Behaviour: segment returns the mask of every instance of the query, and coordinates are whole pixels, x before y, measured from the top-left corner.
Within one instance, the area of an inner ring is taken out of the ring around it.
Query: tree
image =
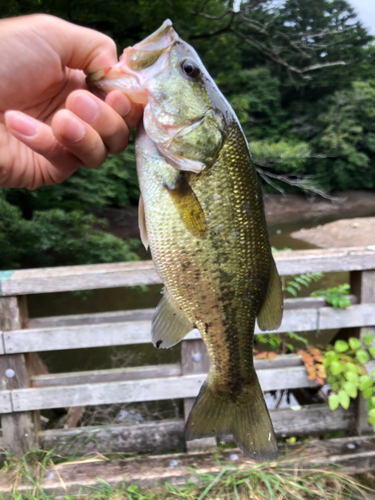
[[[12,0],[3,3],[1,11],[4,17],[39,12],[44,12],[104,32],[116,40],[120,54],[124,47],[135,44],[160,26],[165,18],[171,18],[179,35],[194,46],[208,69],[238,114],[246,135],[265,189],[322,190],[374,187],[375,135],[373,113],[374,109],[375,47],[370,43],[372,38],[356,19],[352,6],[345,0],[287,0],[282,4],[273,0],[244,0],[238,13],[233,11],[233,1],[221,0],[106,0]],[[102,224],[92,215],[105,206],[121,207],[137,203],[138,191],[133,153],[131,145],[124,154],[111,158],[98,170],[79,169],[72,177],[60,185],[41,188],[33,192],[22,190],[0,190],[1,213],[0,220],[0,239],[3,244],[0,268],[108,261],[133,257],[134,243],[116,242],[103,231]]]
[[[316,168],[316,173],[321,175],[321,183],[328,189],[375,188],[375,182],[375,80],[370,80],[366,82],[361,81],[353,83],[351,89],[338,91],[320,103],[320,108],[325,110],[320,115],[317,124],[321,127],[312,143],[317,149],[324,149],[329,157],[318,164]]]
[[[113,262],[127,260],[137,260],[138,258],[135,252],[139,246],[139,241],[135,240],[123,241],[103,231],[107,222],[90,215],[86,215],[79,211],[73,211],[67,212],[60,209],[55,209],[44,211],[35,211],[31,220],[24,219],[20,209],[0,198],[0,243],[1,247],[0,260],[0,270],[15,269],[22,267],[40,267],[60,265],[86,264],[104,262]]]

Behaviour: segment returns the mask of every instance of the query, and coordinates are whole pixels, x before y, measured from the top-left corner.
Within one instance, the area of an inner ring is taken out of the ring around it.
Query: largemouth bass
[[[269,244],[263,206],[262,196],[246,139],[234,112],[208,73],[194,49],[178,37],[168,19],[155,33],[133,47],[126,48],[117,65],[92,74],[87,79],[89,86],[103,95],[117,88],[145,106],[143,123],[138,127],[135,146],[137,169],[140,187],[139,217],[142,241],[150,248],[156,268],[164,284],[164,294],[155,312],[152,324],[152,340],[157,348],[167,348],[177,343],[194,327],[200,331],[210,357],[210,373],[202,387],[186,424],[186,439],[232,434],[239,447],[254,460],[268,460],[277,458],[277,444],[273,428],[253,364],[253,340],[256,317],[261,330],[275,329],[280,325],[282,314],[282,296],[281,285]]]

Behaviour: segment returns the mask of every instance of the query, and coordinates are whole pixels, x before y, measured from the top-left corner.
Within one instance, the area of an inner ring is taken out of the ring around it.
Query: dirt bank
[[[339,199],[339,201],[332,201],[319,197],[309,199],[302,195],[289,195],[283,196],[278,194],[272,195],[267,195],[264,197],[266,218],[269,226],[314,220],[332,216],[336,218],[342,218],[371,215],[375,215],[375,192],[365,191],[347,191],[339,193],[333,193],[333,197]]]
[[[375,217],[368,217],[364,218],[343,219],[310,229],[304,229],[291,233],[291,237],[308,242],[323,248],[342,247],[367,246],[375,245]]]
[[[375,214],[375,192],[363,191],[349,191],[333,195],[340,199],[340,202],[335,202],[320,198],[309,199],[302,195],[266,195],[264,199],[266,218],[269,226],[315,220],[320,221],[330,217],[341,218],[370,215]],[[124,209],[105,208],[97,215],[108,219],[109,223],[108,231],[116,236],[124,239],[129,238],[139,238],[138,221],[138,211],[137,207],[128,207]]]

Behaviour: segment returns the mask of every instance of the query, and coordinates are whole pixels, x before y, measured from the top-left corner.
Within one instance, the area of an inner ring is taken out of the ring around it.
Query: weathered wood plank
[[[128,321],[70,326],[62,326],[54,328],[23,329],[3,333],[5,353],[38,352],[43,351],[84,348],[147,343],[151,342],[151,320],[143,320],[137,321]],[[344,310],[335,310],[331,307],[285,310],[282,324],[276,333],[281,333],[290,331],[299,332],[319,330],[334,328],[346,328],[350,326],[360,327],[368,325],[375,324],[375,308],[370,304],[359,304],[351,306]],[[200,339],[200,333],[195,329],[186,336],[186,340]],[[266,333],[260,331],[256,325],[255,334]]]
[[[370,270],[372,271],[350,272],[351,288],[355,293],[363,306],[367,306],[371,310],[375,310],[375,270]],[[356,428],[359,435],[372,434],[373,432],[372,426],[368,422],[368,410],[367,403],[360,393],[357,399],[357,411]],[[370,332],[375,340],[375,317],[370,316],[365,324],[361,326],[366,328],[356,328],[351,331],[352,334],[362,339],[366,332]],[[370,373],[371,369],[368,362],[367,369]]]
[[[72,315],[56,316],[29,319],[24,326],[30,329],[38,329],[62,327],[83,325],[130,321],[152,320],[155,309],[140,309],[134,310],[96,313]],[[294,298],[284,300],[284,310],[319,308],[327,306],[325,297],[305,297],[303,298]],[[358,300],[355,295],[348,295],[351,305],[357,304]]]
[[[276,435],[279,437],[314,435],[332,432],[350,430],[353,426],[355,418],[355,408],[353,404],[348,410],[339,408],[333,412],[329,409],[328,404],[317,404],[315,405],[309,405],[300,407],[271,410],[270,413]]]
[[[368,419],[368,406],[367,401],[363,398],[362,394],[359,394],[357,400],[356,414],[356,418],[355,427],[359,435],[373,435],[374,431],[373,426],[369,424]],[[360,329],[359,336],[362,339],[364,335],[368,332],[372,335],[375,342],[375,326]],[[375,361],[371,361],[366,364],[366,368],[369,374],[370,372],[375,369]]]
[[[111,382],[125,380],[139,380],[147,378],[178,376],[182,375],[182,369],[180,363],[174,364],[154,365],[112,369],[74,372],[36,375],[31,377],[31,383],[32,387],[50,387],[64,385],[70,385],[94,383]],[[262,360],[255,360],[255,367],[257,370],[282,368],[296,366],[303,366],[299,356],[294,354],[279,355],[272,362],[266,359]],[[195,373],[208,374],[209,362],[206,354],[203,367]],[[196,341],[185,341],[189,343],[194,342],[204,345],[202,340]],[[182,360],[184,360],[185,352],[182,356]],[[191,406],[187,410],[187,415],[191,408]],[[198,353],[194,351],[193,355]]]
[[[2,389],[0,392],[0,415],[6,413],[11,413],[13,408],[12,407],[11,395],[11,391]]]
[[[16,455],[21,456],[28,450],[36,447],[36,442],[34,420],[33,415],[27,411],[19,413],[5,413],[6,407],[9,412],[9,403],[8,398],[11,397],[11,406],[10,411],[13,411],[12,396],[12,391],[28,386],[28,376],[26,368],[25,357],[22,353],[21,354],[5,355],[0,356],[0,393],[5,392],[0,402],[4,403],[1,419],[1,423],[5,447],[10,450]],[[23,320],[27,315],[26,297],[0,297],[0,330],[5,331],[15,329],[20,329],[23,324]]]
[[[140,262],[131,262],[74,266],[21,270],[15,271],[8,279],[1,282],[1,290],[3,296],[40,293],[46,293],[62,291],[109,288],[128,286],[135,286],[145,284],[158,284],[162,282],[157,274],[152,261],[142,261]]]
[[[55,453],[65,456],[70,456],[74,454],[83,455],[90,453],[120,453],[166,451],[184,447],[184,420],[168,420],[128,426],[118,424],[107,426],[78,428],[74,429],[56,429],[39,432],[39,438],[42,449],[47,450],[54,448]],[[346,411],[341,408],[332,413],[327,404],[303,406],[298,411],[290,409],[272,410],[270,413],[276,435],[280,437],[310,435],[310,436],[329,432],[346,431],[352,428],[355,417],[355,410],[354,405]],[[230,443],[230,437],[222,439]]]
[[[302,362],[300,356],[296,354],[292,353],[291,354],[277,355],[271,362],[267,359],[254,359],[254,365],[256,370],[269,369],[283,368],[288,367],[302,366]]]
[[[63,291],[118,287],[160,283],[160,279],[157,274],[152,261],[143,261],[109,264],[101,264],[85,266],[71,266],[51,268],[22,270],[2,274],[1,292],[3,296]],[[344,248],[308,250],[280,253],[275,254],[275,259],[280,275],[297,274],[314,271],[328,272],[337,271],[348,271],[375,269],[375,253],[371,248],[360,247],[356,248]]]
[[[361,270],[375,269],[375,252],[372,248],[360,247],[355,247],[351,248],[315,249],[289,252],[281,252],[274,255],[278,270],[280,275],[300,274],[308,272],[318,272],[358,271]]]
[[[184,432],[184,423],[183,419],[143,423],[132,426],[120,425],[115,425],[95,427],[87,427],[71,429],[58,429],[39,432],[39,437],[41,448],[47,450],[54,448],[56,453],[66,456],[71,456],[76,454],[83,455],[90,453],[102,453],[106,452],[117,453],[149,452],[166,451],[185,447]]]
[[[63,500],[68,495],[79,497],[92,493],[92,489],[97,483],[97,477],[114,488],[124,484],[133,484],[145,490],[162,486],[167,482],[175,487],[184,485],[187,481],[197,482],[198,478],[192,471],[202,472],[216,477],[222,470],[225,463],[234,465],[230,455],[236,454],[238,458],[235,462],[235,466],[245,470],[254,467],[255,463],[249,459],[238,449],[230,449],[217,452],[214,457],[212,453],[173,454],[115,460],[103,460],[75,463],[66,463],[46,468],[43,484],[43,491],[45,496],[50,496],[57,500]],[[310,441],[306,443],[296,443],[280,450],[280,465],[294,467],[298,461],[298,467],[315,466],[327,470],[330,466],[351,473],[362,473],[372,471],[375,467],[375,438],[364,437]],[[8,499],[8,495],[12,488],[12,475],[3,475],[0,479],[0,492]],[[22,483],[17,486],[17,491],[24,493],[30,489],[30,483]]]
[[[375,324],[375,305],[374,304],[359,304],[351,306],[346,309],[333,309],[332,307],[328,307],[319,309],[319,316],[318,329],[322,330],[334,328],[341,328],[362,327]]]
[[[125,380],[139,380],[149,378],[156,378],[174,376],[180,376],[182,373],[180,363],[174,364],[165,364],[144,366],[102,370],[98,370],[75,372],[39,375],[31,377],[31,383],[32,387],[47,387],[72,385],[109,382]]]
[[[37,329],[30,329],[13,331],[4,333],[4,342],[6,353],[52,351],[68,349],[73,349],[89,347],[100,347],[116,345],[143,344],[151,342],[151,321],[135,321],[66,327]]]
[[[75,326],[84,325],[90,325],[108,323],[112,323],[130,321],[137,321],[152,320],[155,309],[149,309],[128,310],[122,311],[106,312],[85,314],[69,315],[34,318],[28,320],[25,326],[30,329],[38,329]]]
[[[14,411],[22,411],[26,409],[45,409],[50,408],[91,405],[149,401],[188,397],[194,397],[198,392],[205,378],[205,374],[201,376],[171,377],[154,379],[147,379],[136,381],[125,381],[91,384],[40,388],[20,389],[12,392],[12,398]]]
[[[90,384],[22,389],[12,391],[12,402],[14,411],[23,411],[75,406],[85,406],[90,405],[163,400],[167,399],[190,398],[196,397],[205,378],[205,374],[179,376],[154,379],[146,379],[135,381],[124,381]],[[258,371],[258,377],[263,391],[315,386],[316,382],[308,380],[305,368],[300,366],[275,369],[264,369]]]

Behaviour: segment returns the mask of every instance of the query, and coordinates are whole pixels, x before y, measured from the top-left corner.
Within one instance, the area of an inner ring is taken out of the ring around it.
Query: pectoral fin
[[[206,234],[206,222],[203,210],[195,194],[183,173],[180,173],[173,185],[166,184],[166,187],[182,220],[185,227],[189,231],[195,236],[200,238],[204,238]]]
[[[140,233],[141,240],[147,251],[149,244],[147,232],[145,213],[144,204],[142,194],[140,194],[138,209],[138,222]]]
[[[157,307],[152,322],[152,341],[155,347],[160,348],[168,348],[176,344],[180,341],[194,328],[192,324],[183,314],[170,297],[167,291],[163,290],[164,294]]]
[[[277,270],[273,257],[272,257],[269,283],[266,295],[261,309],[257,317],[257,320],[259,328],[264,331],[277,329],[281,324],[283,312],[283,301],[281,281],[279,276]]]

